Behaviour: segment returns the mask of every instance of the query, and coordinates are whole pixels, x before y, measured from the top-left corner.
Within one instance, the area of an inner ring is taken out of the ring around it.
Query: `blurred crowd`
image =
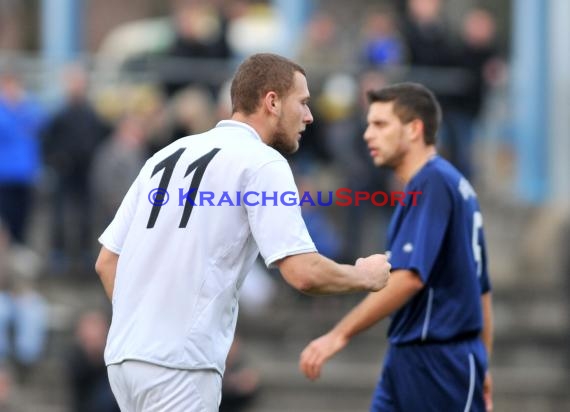
[[[237,61],[254,51],[275,50],[286,30],[280,16],[264,1],[209,2],[197,0],[173,1],[172,16],[145,24],[129,24],[112,32],[102,44],[98,58],[114,61],[115,81],[106,82],[101,65],[76,63],[62,67],[58,81],[51,84],[63,97],[57,104],[39,99],[31,92],[17,65],[2,67],[0,77],[0,255],[0,373],[7,362],[15,362],[20,378],[42,358],[49,323],[47,302],[35,285],[38,276],[95,276],[92,267],[98,248],[96,239],[113,216],[126,191],[148,156],[180,137],[207,130],[231,114],[228,82]],[[289,157],[301,191],[333,191],[340,187],[372,191],[397,189],[398,185],[387,172],[374,168],[362,138],[365,125],[366,91],[398,80],[420,81],[434,90],[443,105],[443,123],[440,135],[440,149],[468,178],[478,179],[472,151],[487,90],[502,79],[502,65],[496,39],[496,24],[492,14],[481,8],[468,9],[459,25],[446,21],[442,0],[408,0],[404,7],[397,1],[363,11],[355,33],[348,39],[333,15],[317,8],[311,16],[292,57],[307,68],[312,95],[311,106],[315,119],[304,135],[299,153]],[[383,250],[384,226],[392,210],[366,207],[323,208],[308,206],[302,209],[310,232],[320,252],[334,259],[349,262],[366,252]],[[77,343],[68,360],[75,410],[112,410],[102,359],[107,320],[102,313],[86,313],[77,321]],[[30,219],[40,207],[48,215],[45,257],[31,251]],[[249,384],[226,397],[239,403],[256,392],[257,376],[247,370]],[[229,361],[240,365],[237,342]],[[231,372],[226,387],[232,388]]]

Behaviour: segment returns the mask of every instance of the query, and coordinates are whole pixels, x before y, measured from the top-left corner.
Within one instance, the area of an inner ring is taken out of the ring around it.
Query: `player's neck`
[[[259,135],[265,144],[269,144],[272,136],[271,126],[268,123],[267,119],[256,113],[250,115],[246,115],[242,113],[236,112],[231,116],[231,120],[238,121],[247,124],[253,128]]]
[[[417,150],[410,150],[403,159],[402,161],[395,171],[398,177],[406,184],[415,176],[418,171],[422,169],[425,164],[434,156],[438,153],[434,145],[429,145]]]

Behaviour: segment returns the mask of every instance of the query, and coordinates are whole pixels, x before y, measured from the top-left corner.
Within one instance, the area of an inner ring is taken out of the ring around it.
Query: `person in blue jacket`
[[[39,135],[44,119],[44,115],[40,106],[27,94],[17,73],[11,70],[7,70],[0,74],[0,217],[5,223],[13,240],[19,243],[24,243],[25,239],[26,224],[31,210],[33,198],[33,186],[40,170]]]

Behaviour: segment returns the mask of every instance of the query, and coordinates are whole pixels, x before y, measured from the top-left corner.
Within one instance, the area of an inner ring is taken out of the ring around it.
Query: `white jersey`
[[[285,256],[316,251],[298,207],[271,200],[285,193],[299,195],[290,168],[283,156],[262,142],[255,130],[244,123],[227,120],[206,133],[185,137],[164,148],[149,159],[130,188],[112,222],[99,239],[102,245],[119,256],[112,300],[113,316],[105,353],[106,365],[114,364],[131,359],[179,369],[214,369],[223,374],[226,359],[233,337],[237,319],[239,290],[260,251],[268,266]],[[249,191],[251,196],[243,199]]]

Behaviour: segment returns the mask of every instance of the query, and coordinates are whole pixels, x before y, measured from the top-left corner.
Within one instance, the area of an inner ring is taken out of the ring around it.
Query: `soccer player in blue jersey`
[[[352,337],[391,315],[391,323],[388,333],[390,345],[385,358],[383,370],[372,400],[371,410],[384,412],[477,411],[492,410],[491,379],[488,368],[492,347],[492,304],[481,213],[475,192],[467,180],[449,163],[437,155],[435,143],[441,112],[438,102],[429,90],[419,84],[402,83],[369,92],[368,124],[364,137],[375,165],[391,167],[406,186],[406,193],[421,192],[414,205],[410,195],[396,208],[389,227],[387,248],[390,252],[391,276],[384,290],[371,293],[329,332],[311,342],[301,354],[300,368],[309,379],[317,379],[325,362],[346,346]]]

